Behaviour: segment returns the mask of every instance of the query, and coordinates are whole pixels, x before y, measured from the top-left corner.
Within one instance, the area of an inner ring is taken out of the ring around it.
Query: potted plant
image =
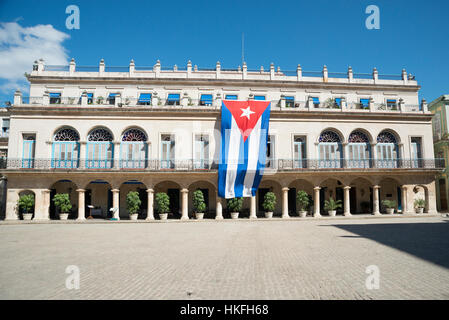
[[[276,203],[276,195],[272,192],[267,192],[264,197],[264,201],[263,201],[262,205],[265,211],[265,217],[268,218],[272,218]]]
[[[243,198],[230,198],[232,199],[227,199],[227,207],[229,210],[231,214],[231,218],[234,219],[238,219],[239,215],[239,211],[242,209],[243,203]]]
[[[421,214],[424,212],[424,209],[426,205],[426,201],[424,199],[420,198],[421,199],[416,199],[414,202],[415,212]]]
[[[310,198],[308,194],[303,190],[301,190],[297,192],[296,199],[298,204],[299,210],[299,216],[302,217],[306,217],[307,213],[307,210],[310,204]]]
[[[104,98],[101,96],[100,95],[97,99],[97,104],[102,105],[100,104],[104,104],[103,103]]]
[[[127,195],[126,199],[127,207],[128,212],[130,216],[130,219],[136,221],[138,217],[138,213],[140,209],[141,201],[139,197],[139,193],[136,191],[130,191]]]
[[[342,201],[340,200],[336,200],[336,201],[331,197],[330,196],[329,200],[325,200],[325,202],[324,209],[328,211],[329,216],[334,216],[336,215],[336,211],[337,209],[342,207]]]
[[[204,215],[204,212],[206,208],[206,204],[204,200],[204,196],[202,191],[198,189],[199,190],[194,191],[193,196],[193,205],[196,219],[198,220],[202,220]]]
[[[34,206],[35,201],[34,196],[33,194],[29,194],[27,195],[22,195],[19,199],[18,203],[19,209],[23,210],[22,211],[24,221],[25,220],[31,220],[33,214],[34,213],[30,212]]]
[[[382,200],[382,204],[386,209],[387,214],[393,214],[396,206],[396,202],[393,200]]]
[[[67,220],[72,207],[69,196],[69,194],[65,193],[58,193],[53,197],[53,201],[55,206],[59,211],[59,216],[60,220]]]
[[[156,204],[156,210],[159,214],[160,220],[166,220],[168,215],[170,203],[170,199],[166,192],[161,192],[156,194],[155,198]]]

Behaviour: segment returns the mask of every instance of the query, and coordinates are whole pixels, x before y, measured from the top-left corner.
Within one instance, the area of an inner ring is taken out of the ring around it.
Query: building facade
[[[403,70],[401,75],[380,75],[375,68],[371,74],[355,74],[350,67],[346,73],[331,73],[325,67],[320,72],[305,72],[299,65],[295,71],[281,71],[272,64],[269,69],[249,70],[245,64],[237,69],[222,69],[219,62],[212,69],[201,69],[188,62],[186,67],[163,68],[159,61],[152,67],[137,67],[132,60],[127,67],[107,67],[103,60],[95,67],[76,66],[73,58],[69,66],[50,66],[39,60],[27,76],[30,83],[30,97],[25,97],[17,90],[10,113],[8,158],[1,171],[8,181],[6,219],[20,219],[17,203],[20,194],[31,193],[35,195],[34,219],[57,219],[58,215],[51,200],[55,193],[69,193],[74,208],[70,218],[83,220],[90,214],[105,217],[127,218],[126,196],[129,191],[138,191],[142,202],[141,219],[158,218],[154,213],[154,194],[163,191],[170,195],[170,210],[173,218],[188,219],[192,212],[192,193],[199,188],[205,196],[208,217],[220,219],[227,216],[226,201],[217,196],[217,175],[220,141],[220,111],[222,100],[271,100],[271,111],[266,170],[256,196],[244,199],[243,216],[254,218],[263,213],[262,203],[265,193],[272,190],[277,196],[275,215],[285,217],[297,215],[296,192],[304,189],[314,201],[309,213],[313,216],[325,215],[324,200],[331,198],[342,200],[343,208],[337,213],[346,216],[361,213],[380,214],[385,211],[380,201],[386,199],[396,201],[396,212],[414,214],[413,201],[421,198],[426,200],[425,213],[436,213],[435,177],[441,170],[441,162],[434,157],[432,139],[432,116],[425,101],[418,102],[418,82]]]
[[[444,171],[437,176],[436,185],[437,205],[438,211],[447,212],[448,208],[448,198],[449,194],[448,183],[448,169],[447,165],[449,162],[449,132],[448,128],[449,122],[448,123],[449,111],[449,95],[443,95],[429,103],[429,110],[434,113],[433,122],[433,136],[435,156],[444,159],[445,165]]]

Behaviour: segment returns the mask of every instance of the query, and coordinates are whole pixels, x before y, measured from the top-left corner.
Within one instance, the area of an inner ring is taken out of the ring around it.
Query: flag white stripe
[[[228,140],[228,147],[226,180],[226,185],[225,192],[226,198],[232,198],[235,194],[234,187],[237,174],[237,170],[239,162],[240,143],[242,139],[242,136],[234,117],[231,116],[231,128],[229,133],[226,133],[226,138],[230,140]]]
[[[261,127],[262,115],[256,124],[249,137],[248,136],[249,141],[248,150],[248,164],[246,173],[244,181],[243,194],[244,197],[251,197],[252,193],[251,191],[254,181],[258,163],[259,159],[259,155],[261,132]]]

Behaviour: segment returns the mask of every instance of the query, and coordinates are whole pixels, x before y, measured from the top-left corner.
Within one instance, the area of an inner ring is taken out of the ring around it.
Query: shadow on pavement
[[[444,267],[449,269],[449,221],[438,223],[403,223],[381,224],[335,224],[331,226],[356,234],[341,236],[347,238],[357,238],[364,237],[399,250]]]

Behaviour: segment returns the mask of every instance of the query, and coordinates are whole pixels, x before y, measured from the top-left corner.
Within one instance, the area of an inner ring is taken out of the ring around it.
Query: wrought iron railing
[[[38,159],[0,158],[0,169],[9,170],[102,170],[130,170],[159,171],[209,171],[218,169],[218,161],[189,159],[181,160],[166,160],[146,159],[128,160],[120,159],[102,159],[98,160],[94,159],[85,160],[77,159],[62,160],[58,159]],[[353,170],[416,169],[420,170],[433,169],[444,169],[445,165],[444,159],[299,159],[268,159],[266,170],[289,171],[328,170]]]

